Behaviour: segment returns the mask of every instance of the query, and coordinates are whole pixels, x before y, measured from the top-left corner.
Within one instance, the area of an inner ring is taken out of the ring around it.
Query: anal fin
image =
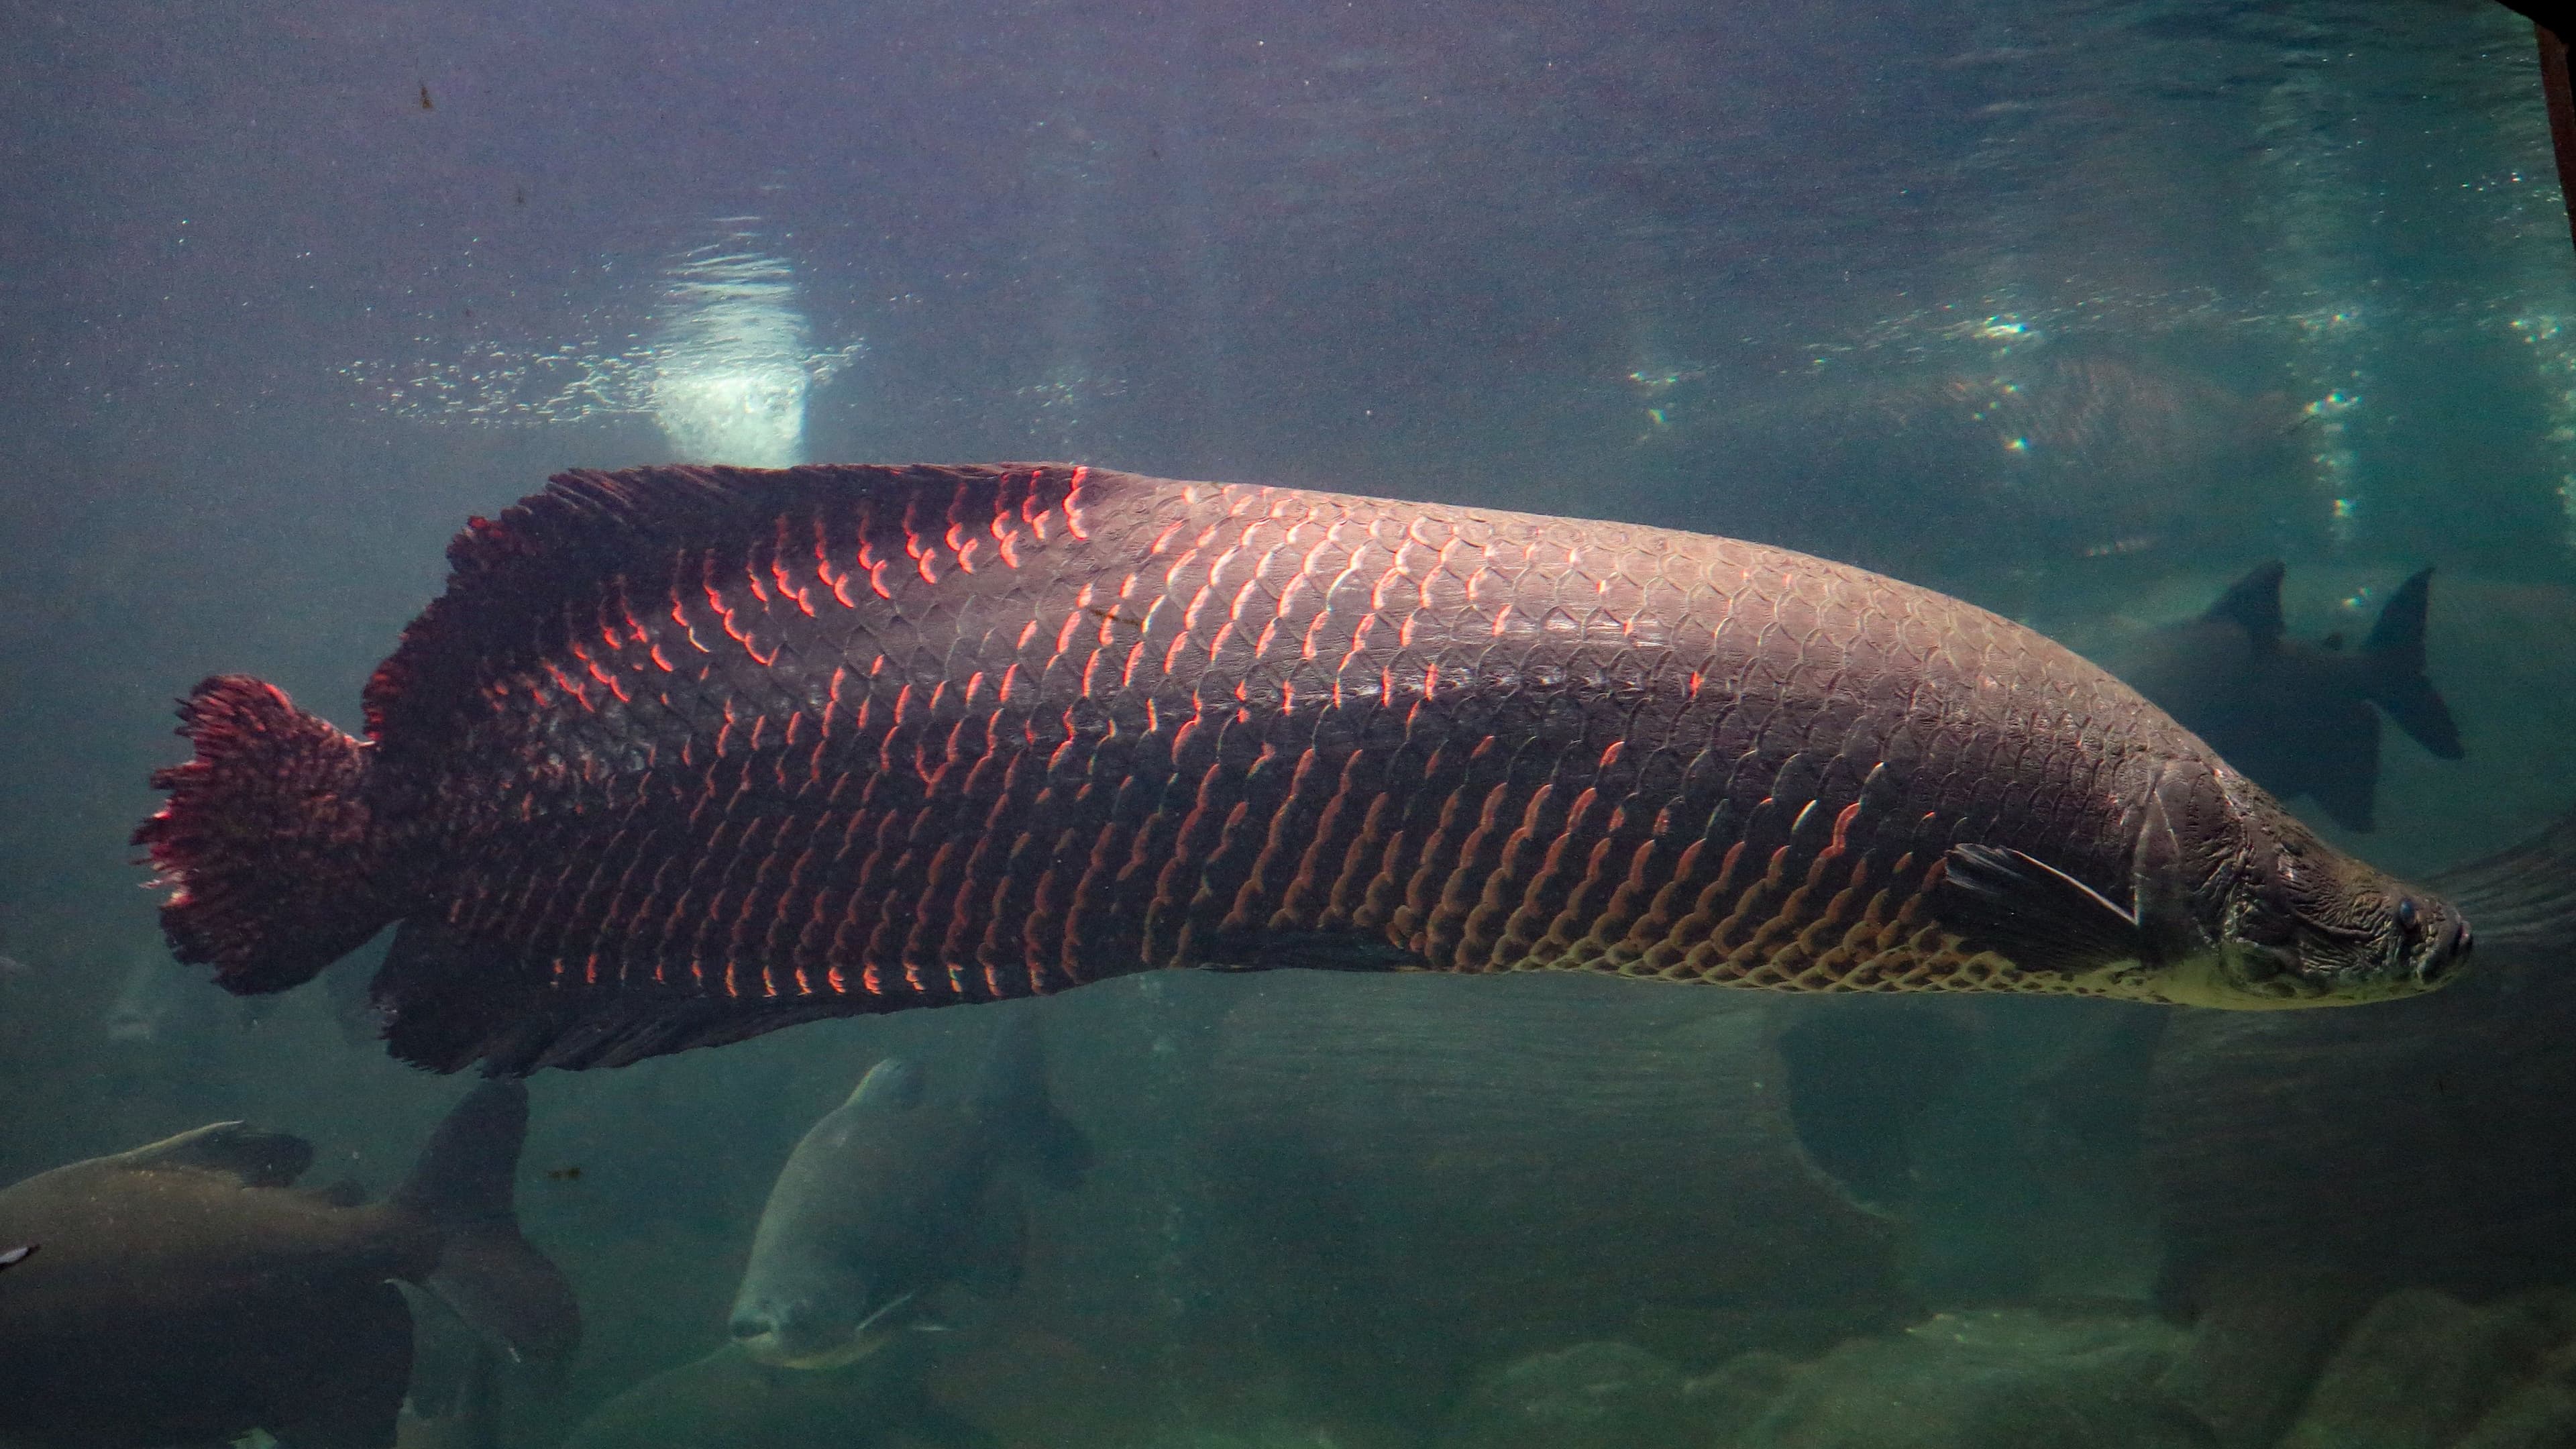
[[[486,1076],[519,1077],[544,1068],[578,1069],[626,1065],[655,1055],[740,1041],[800,1022],[894,1008],[853,995],[752,1000],[614,985],[549,984],[502,945],[483,941],[433,920],[405,920],[370,991],[396,1058],[437,1072],[453,1072],[480,1061]]]

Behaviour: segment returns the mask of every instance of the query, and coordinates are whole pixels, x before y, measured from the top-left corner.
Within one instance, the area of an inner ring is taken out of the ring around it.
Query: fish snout
[[[763,1302],[738,1308],[729,1324],[731,1336],[760,1361],[775,1364],[802,1358],[814,1350],[821,1326],[819,1314],[811,1303],[796,1301],[784,1303]]]
[[[872,1352],[903,1326],[895,1317],[914,1295],[907,1293],[885,1304],[853,1324],[846,1315],[833,1311],[829,1303],[797,1298],[783,1304],[760,1302],[738,1308],[729,1325],[732,1336],[751,1360],[772,1367],[805,1370],[834,1368],[853,1363]]]
[[[2441,926],[2416,966],[2414,974],[2418,985],[2428,989],[2443,984],[2450,976],[2468,963],[2474,944],[2473,931],[2465,917],[2454,915]]]

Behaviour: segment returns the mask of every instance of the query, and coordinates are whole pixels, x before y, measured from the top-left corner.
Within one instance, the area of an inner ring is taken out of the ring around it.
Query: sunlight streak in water
[[[651,384],[651,409],[678,461],[777,467],[803,462],[806,399],[809,390],[807,318],[798,307],[793,273],[785,261],[741,247],[746,238],[739,236],[689,255],[671,273]]]
[[[803,461],[808,401],[865,351],[860,341],[817,350],[792,264],[761,249],[753,232],[736,229],[717,242],[680,253],[663,272],[640,320],[633,300],[603,308],[550,343],[480,337],[449,357],[410,362],[356,361],[340,370],[388,412],[407,417],[506,426],[584,425],[608,419],[650,417],[665,436],[669,460],[780,467]],[[425,350],[456,347],[425,336],[417,339]]]

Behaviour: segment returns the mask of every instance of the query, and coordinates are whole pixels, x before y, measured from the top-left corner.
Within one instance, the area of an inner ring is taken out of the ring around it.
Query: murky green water
[[[169,702],[208,673],[253,672],[352,729],[364,679],[442,582],[448,537],[573,466],[1028,458],[1657,524],[1808,549],[1957,594],[2109,660],[2278,557],[2289,637],[2358,647],[2402,578],[2433,565],[2427,668],[2460,726],[2461,761],[2382,729],[2375,830],[2359,834],[2294,801],[2334,845],[2418,877],[2538,832],[2576,805],[2576,283],[2526,21],[2472,4],[1124,6],[1075,3],[521,9],[436,0],[420,5],[13,5],[0,13],[0,955],[0,1182],[237,1118],[312,1142],[305,1183],[392,1192],[466,1085],[389,1061],[363,1005],[379,943],[287,995],[236,999],[170,959],[128,837],[178,759]],[[2027,997],[1818,999],[1583,980],[1167,973],[1036,1002],[823,1022],[610,1071],[536,1077],[517,1218],[579,1296],[583,1345],[557,1375],[503,1364],[479,1418],[472,1331],[417,1291],[408,1435],[520,1446],[920,1443],[1308,1446],[2550,1445],[2576,1443],[2567,961],[2507,950],[2439,996],[2342,1012],[2239,1015]],[[893,1347],[851,1368],[764,1370],[728,1345],[755,1224],[790,1148],[883,1057],[916,1062],[932,1103],[962,1102],[1002,1018],[1040,1023],[1053,1104],[1092,1144],[1079,1189],[1023,1181],[951,1201],[984,1270],[926,1296]],[[0,1344],[59,1333],[27,1287],[109,1233],[103,1206],[19,1245],[1,1196]],[[167,1433],[30,1427],[73,1371],[0,1352],[0,1441],[146,1446]],[[71,1301],[148,1327],[243,1298],[120,1308],[98,1287]],[[269,1422],[293,1449],[375,1440]]]

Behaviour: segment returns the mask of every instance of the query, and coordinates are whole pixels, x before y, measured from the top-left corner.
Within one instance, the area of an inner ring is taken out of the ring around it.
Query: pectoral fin
[[[1958,932],[1970,946],[2004,955],[2025,971],[2079,976],[2119,962],[2146,960],[2150,945],[2136,915],[2080,881],[2022,851],[1979,844],[1959,844],[1945,854],[1945,877],[1935,910],[1943,925]]]

